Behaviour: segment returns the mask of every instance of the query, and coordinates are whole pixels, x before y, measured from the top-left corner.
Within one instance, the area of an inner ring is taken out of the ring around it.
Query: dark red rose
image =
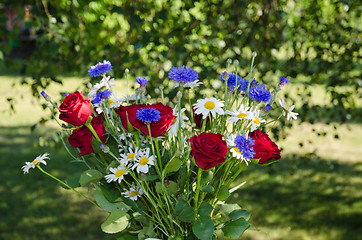
[[[135,123],[137,119],[136,115],[137,111],[138,110],[147,105],[141,104],[134,104],[130,106],[121,106],[117,109],[115,111],[120,117],[123,127],[128,131],[129,131],[128,126],[127,118],[132,127],[135,127]]]
[[[209,169],[225,161],[225,157],[228,151],[227,144],[222,138],[222,134],[206,133],[204,132],[197,136],[190,137],[191,148],[192,146],[191,156],[195,158],[195,163],[196,161],[197,166],[205,170]]]
[[[202,125],[204,120],[202,118],[202,114],[195,114],[195,110],[193,106],[192,110],[193,112],[194,121],[196,125],[198,128],[202,128]],[[212,115],[210,114],[206,119],[206,128],[207,130],[208,124],[210,121],[210,117],[208,117]]]
[[[163,105],[162,103],[156,103],[158,104],[147,105],[142,108],[153,108],[161,112],[160,113],[161,118],[156,122],[151,122],[150,126],[151,132],[152,137],[156,137],[163,136],[167,131],[173,123],[176,118],[173,114],[173,111],[171,107]],[[149,135],[149,131],[147,125],[142,121],[136,118],[134,126],[141,131],[144,135]]]
[[[254,141],[254,143],[253,148],[255,152],[254,159],[259,159],[259,164],[264,164],[271,161],[280,159],[281,158],[280,153],[280,151],[277,145],[272,141],[271,140],[267,134],[260,131],[261,130],[256,130],[256,131],[249,133],[249,137],[251,137]]]
[[[90,101],[88,98],[84,98],[83,93],[81,92],[76,91],[76,92],[67,96],[62,103],[59,108],[60,116],[58,117],[62,120],[75,126],[80,126],[85,124],[88,119],[92,114],[92,110],[91,108]]]
[[[85,155],[94,152],[92,145],[93,135],[89,129],[85,126],[82,127],[78,129],[74,130],[73,130],[72,134],[68,139],[69,142],[71,146],[75,148],[79,148],[80,151],[79,155]],[[96,117],[92,119],[91,124],[101,141],[104,143],[106,140],[105,134],[106,132],[102,122],[102,118],[100,117]]]

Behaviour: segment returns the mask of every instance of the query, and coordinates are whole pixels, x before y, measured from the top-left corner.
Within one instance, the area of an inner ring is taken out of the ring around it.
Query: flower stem
[[[95,131],[93,127],[90,123],[87,122],[85,125],[92,133],[97,140],[97,142],[98,140],[101,144],[102,142],[99,137],[97,133]]]
[[[202,169],[200,168],[198,168],[197,181],[197,183],[195,195],[195,210],[199,209],[198,208],[198,201],[200,189],[200,186],[202,174]]]
[[[42,169],[38,164],[37,167],[41,172],[42,172],[48,176],[52,178],[62,184],[75,192],[90,202],[94,205],[98,207],[99,207],[98,205],[87,197],[70,186],[66,183],[62,181],[56,177]]]

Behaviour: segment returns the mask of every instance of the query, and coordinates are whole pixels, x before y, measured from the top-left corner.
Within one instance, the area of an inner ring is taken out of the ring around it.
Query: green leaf
[[[166,165],[164,169],[164,174],[167,175],[168,173],[175,172],[179,170],[181,166],[181,160],[177,157],[175,157],[171,159]]]
[[[179,191],[179,187],[177,183],[173,181],[169,181],[168,183],[164,183],[166,190],[169,194],[175,194]],[[156,192],[160,194],[162,194],[161,183],[162,182],[157,182],[156,185]]]
[[[243,218],[248,221],[250,217],[251,214],[247,210],[237,209],[233,211],[228,215],[232,220],[236,220],[240,218]]]
[[[105,176],[102,173],[94,169],[91,169],[87,170],[81,174],[79,182],[81,186],[85,186],[92,182],[97,181],[103,178]]]
[[[213,209],[213,207],[209,204],[205,202],[203,202],[200,206],[198,210],[199,215],[204,216],[209,216],[211,213]]]
[[[227,215],[228,215],[235,210],[240,209],[242,208],[237,204],[223,204],[221,207],[221,211],[225,213]]]
[[[197,237],[202,240],[208,240],[212,239],[212,238],[214,231],[215,228],[213,222],[210,217],[206,216],[200,216],[193,225],[192,228],[192,230],[196,237]]]
[[[101,226],[103,232],[111,234],[120,232],[124,230],[128,225],[128,223],[129,215],[125,212],[121,210],[116,210],[112,212],[111,213],[106,220]]]
[[[202,186],[207,185],[212,179],[213,178],[213,174],[212,171],[204,171],[203,170],[201,179],[200,184]]]
[[[201,191],[209,193],[214,191],[214,188],[213,187],[209,185],[204,185],[206,186],[201,187]]]
[[[94,190],[93,194],[94,194],[95,199],[100,208],[107,212],[112,212],[116,210],[121,210],[127,212],[130,208],[129,206],[122,202],[118,202],[114,203],[108,201],[103,194],[101,190]]]
[[[79,182],[80,176],[76,176],[78,177],[73,177],[63,181],[71,187],[74,188],[76,188],[80,186]],[[66,186],[60,183],[58,184],[65,189],[71,189]]]
[[[138,240],[138,238],[134,235],[132,235],[126,232],[122,232],[124,233],[120,233],[119,235],[115,236],[116,240]]]
[[[114,185],[110,184],[102,184],[99,186],[102,191],[104,196],[105,196],[108,201],[113,202],[119,201],[120,196],[121,198],[121,194],[115,187],[114,189]]]
[[[231,222],[225,225],[222,230],[224,234],[224,236],[230,238],[235,239],[240,238],[246,229],[249,228],[250,224],[243,218],[241,218],[239,219]]]
[[[174,211],[180,220],[180,221],[187,222],[193,222],[195,218],[195,214],[194,210],[189,204],[187,201],[181,198],[176,202],[175,209]]]
[[[217,198],[222,201],[226,200],[230,195],[230,193],[227,186],[223,185],[220,188],[219,192],[217,194]]]

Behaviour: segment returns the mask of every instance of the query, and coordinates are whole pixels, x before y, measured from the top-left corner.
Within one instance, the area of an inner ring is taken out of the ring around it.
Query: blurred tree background
[[[352,129],[356,135],[362,133],[360,125],[362,121],[361,94],[362,52],[361,48],[362,8],[360,1],[348,0],[258,0],[211,0],[207,1],[157,0],[105,0],[99,1],[77,0],[3,0],[0,5],[0,76],[23,76],[16,84],[27,87],[33,96],[39,97],[39,91],[64,82],[63,76],[77,76],[86,78],[89,67],[104,59],[111,61],[114,68],[110,74],[118,79],[124,77],[124,69],[129,68],[133,76],[143,75],[151,80],[147,86],[149,94],[157,94],[156,89],[160,83],[168,84],[167,73],[172,66],[188,65],[199,71],[199,78],[209,87],[225,68],[228,59],[238,59],[240,75],[244,78],[248,73],[252,52],[257,52],[255,79],[271,84],[276,84],[281,76],[289,77],[292,83],[299,83],[298,90],[286,91],[285,97],[294,99],[300,116],[292,130],[302,136],[289,146],[298,145],[292,152],[301,154],[288,156],[293,164],[285,162],[256,173],[251,170],[245,174],[251,179],[251,186],[239,192],[248,203],[256,223],[273,231],[275,219],[285,219],[278,227],[289,231],[277,232],[265,239],[361,239],[362,195],[361,164],[354,163],[349,165],[333,160],[354,159],[360,157],[358,153],[348,157],[341,144],[333,142]],[[72,230],[73,225],[83,229],[97,227],[99,214],[92,220],[70,214],[63,218],[71,222],[63,229],[56,226],[57,221],[51,218],[49,232],[38,233],[25,223],[18,221],[19,213],[7,219],[5,213],[0,229],[0,238],[9,239],[50,239],[74,238],[101,239],[102,233],[89,231],[83,236],[76,227]],[[19,139],[18,149],[24,141],[35,142],[36,137],[23,134],[25,128],[8,128],[0,119],[0,127],[3,137],[0,141],[4,146],[7,138]],[[332,153],[320,154],[328,143],[341,150],[329,161],[325,161]],[[30,236],[11,234],[11,223],[19,223],[19,228],[27,230]],[[285,137],[279,130],[285,125],[292,126],[283,119],[281,124],[274,132],[274,139]],[[57,210],[49,210],[53,215],[74,211],[64,205]],[[70,170],[58,163],[60,175],[67,176],[77,170]],[[8,96],[3,105],[14,106],[17,96]],[[357,151],[361,138],[353,135],[350,141]],[[311,231],[305,235],[294,232],[288,236],[290,228]],[[60,207],[62,199],[57,192],[52,192],[51,197],[59,199],[55,204]],[[4,148],[1,153],[4,159],[15,157]],[[0,205],[0,209],[10,215],[9,205]],[[5,79],[0,79],[1,86],[7,92]],[[262,239],[259,234],[254,238],[252,231],[248,239]],[[9,189],[17,182],[7,180]],[[11,202],[19,204],[15,194]],[[279,203],[286,206],[293,202],[286,211]],[[56,153],[59,160],[66,155]],[[34,177],[35,183],[44,177]],[[24,156],[28,156],[32,151],[28,149]],[[28,214],[39,212],[33,208]],[[81,200],[70,200],[78,205]],[[49,182],[47,191],[54,186]],[[342,209],[343,216],[335,209]],[[331,134],[330,138],[318,138]],[[10,176],[18,174],[14,169]],[[18,168],[23,162],[13,165]],[[325,231],[324,235],[318,235],[320,231]],[[6,193],[0,187],[0,194]],[[308,150],[307,144],[314,146]],[[347,208],[354,205],[353,211]],[[66,230],[68,235],[61,236]],[[286,185],[285,179],[291,180]],[[44,198],[46,193],[40,192]],[[0,167],[6,164],[0,162]],[[85,214],[85,210],[78,215]]]

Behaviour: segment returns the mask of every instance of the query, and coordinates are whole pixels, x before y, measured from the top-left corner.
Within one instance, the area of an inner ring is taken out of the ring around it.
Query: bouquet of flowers
[[[178,91],[173,102],[164,97],[162,85],[159,99],[152,99],[146,95],[147,78],[139,76],[135,80],[139,85],[134,94],[120,97],[112,90],[115,80],[106,74],[112,69],[111,63],[105,60],[89,68],[89,76],[101,78],[100,82],[91,87],[87,99],[82,92],[67,93],[59,108],[43,90],[42,94],[52,112],[59,111],[59,119],[64,121],[67,125],[56,119],[62,129],[63,136],[69,143],[63,144],[71,157],[84,163],[88,169],[79,176],[63,181],[43,169],[41,164],[45,164],[49,154],[44,153],[22,167],[24,173],[28,173],[29,169],[37,167],[40,171],[60,182],[63,187],[72,190],[110,214],[101,227],[104,232],[115,235],[116,239],[197,239],[208,240],[223,237],[238,239],[250,225],[248,221],[251,214],[236,204],[225,204],[226,199],[245,182],[235,186],[234,182],[239,175],[250,163],[262,165],[267,165],[281,158],[279,148],[262,129],[271,123],[275,123],[282,115],[286,115],[288,120],[297,118],[297,113],[292,112],[295,106],[288,107],[284,100],[279,99],[280,108],[275,109],[281,113],[278,119],[266,121],[279,92],[289,80],[283,77],[272,92],[253,78],[254,54],[249,75],[244,78],[238,75],[237,65],[228,61],[227,71],[220,74],[221,90],[212,97],[207,97],[194,101],[192,94],[195,88],[199,88],[202,83],[198,79],[198,72],[188,66],[172,67],[168,74]],[[91,198],[79,192],[76,188],[81,186],[90,188]],[[77,157],[68,145],[79,150]],[[128,70],[126,70],[127,85],[128,89]]]

